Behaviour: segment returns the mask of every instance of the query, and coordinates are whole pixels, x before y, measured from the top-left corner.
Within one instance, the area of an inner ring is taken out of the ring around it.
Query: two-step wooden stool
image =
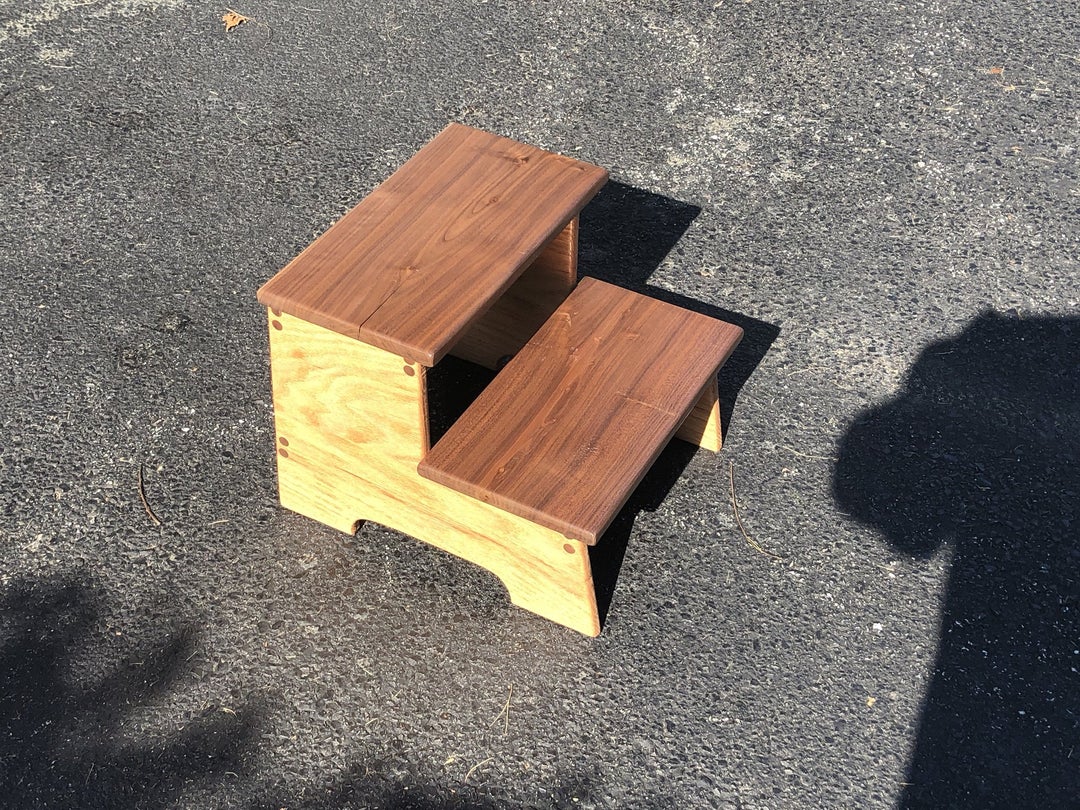
[[[478,564],[502,579],[513,603],[589,636],[600,630],[588,553],[673,435],[716,451],[721,443],[716,373],[742,337],[741,328],[593,279],[577,280],[578,213],[608,179],[602,168],[453,123],[261,288],[257,298],[269,308],[271,362],[281,504],[348,534],[370,519]],[[433,448],[429,441],[426,372],[449,353],[492,369],[513,357]]]

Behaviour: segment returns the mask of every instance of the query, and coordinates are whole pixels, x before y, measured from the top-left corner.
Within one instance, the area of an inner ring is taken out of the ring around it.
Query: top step
[[[607,172],[602,168],[458,124],[451,124],[261,288],[257,297],[265,305],[398,354],[410,361],[431,367],[448,352],[460,335],[489,308],[607,181]]]
[[[739,327],[587,277],[431,450],[418,469],[422,476],[591,545],[595,544],[741,339]]]

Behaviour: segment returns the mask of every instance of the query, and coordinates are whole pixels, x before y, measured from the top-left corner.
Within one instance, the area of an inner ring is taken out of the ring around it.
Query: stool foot
[[[287,472],[279,468],[279,499],[282,506],[292,511],[348,534],[354,534],[365,521],[333,497],[337,487],[323,485],[317,472],[304,475]]]
[[[676,432],[676,437],[690,443],[718,453],[722,445],[722,436],[717,379],[715,374],[704,387],[696,403],[684,422]]]
[[[536,566],[526,559],[518,570],[501,574],[500,578],[506,586],[513,604],[590,637],[596,637],[601,632],[595,593],[588,556],[587,546],[579,541],[566,541],[562,546],[562,553],[566,555],[566,565],[542,578],[535,576]]]

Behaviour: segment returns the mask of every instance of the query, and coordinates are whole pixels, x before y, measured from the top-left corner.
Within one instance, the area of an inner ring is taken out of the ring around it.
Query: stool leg
[[[278,461],[279,500],[283,507],[348,534],[354,534],[364,521],[359,515],[354,505],[340,497],[340,488],[332,473],[329,477],[325,472],[308,466],[300,457],[288,462]]]
[[[676,433],[675,437],[715,452],[721,450],[722,438],[717,379],[715,373],[703,389],[695,405]]]
[[[393,511],[366,512],[373,521],[396,529],[471,562],[493,573],[506,587],[513,604],[589,636],[596,636],[601,632],[587,549],[584,544],[428,480],[416,476],[408,496],[410,508]]]
[[[524,559],[524,564],[497,574],[507,588],[513,604],[588,636],[597,637],[600,631],[599,618],[587,547],[583,542],[566,540],[561,546],[564,562],[556,567],[550,567],[543,577],[538,577],[535,565]]]

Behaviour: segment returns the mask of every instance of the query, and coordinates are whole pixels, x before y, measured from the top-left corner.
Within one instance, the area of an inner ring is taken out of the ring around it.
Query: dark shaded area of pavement
[[[882,532],[899,552],[921,559],[945,549],[950,565],[933,674],[924,702],[901,807],[919,808],[1052,807],[1080,796],[1080,768],[1076,748],[1080,735],[1080,694],[1077,671],[1080,661],[1080,427],[1080,318],[1028,317],[988,312],[979,315],[957,336],[925,348],[895,398],[861,414],[842,440],[835,485],[838,502],[855,516]]]
[[[49,581],[20,580],[7,585],[0,595],[0,778],[0,803],[9,808],[43,808],[124,807],[155,808],[171,806],[191,785],[215,782],[244,774],[241,753],[252,743],[257,717],[234,711],[223,713],[218,706],[208,706],[182,728],[156,735],[156,739],[130,739],[130,714],[138,712],[140,705],[166,696],[182,677],[195,645],[195,629],[185,626],[133,644],[125,640],[116,662],[89,678],[86,672],[103,659],[93,629],[99,621],[99,591],[75,579]]]

